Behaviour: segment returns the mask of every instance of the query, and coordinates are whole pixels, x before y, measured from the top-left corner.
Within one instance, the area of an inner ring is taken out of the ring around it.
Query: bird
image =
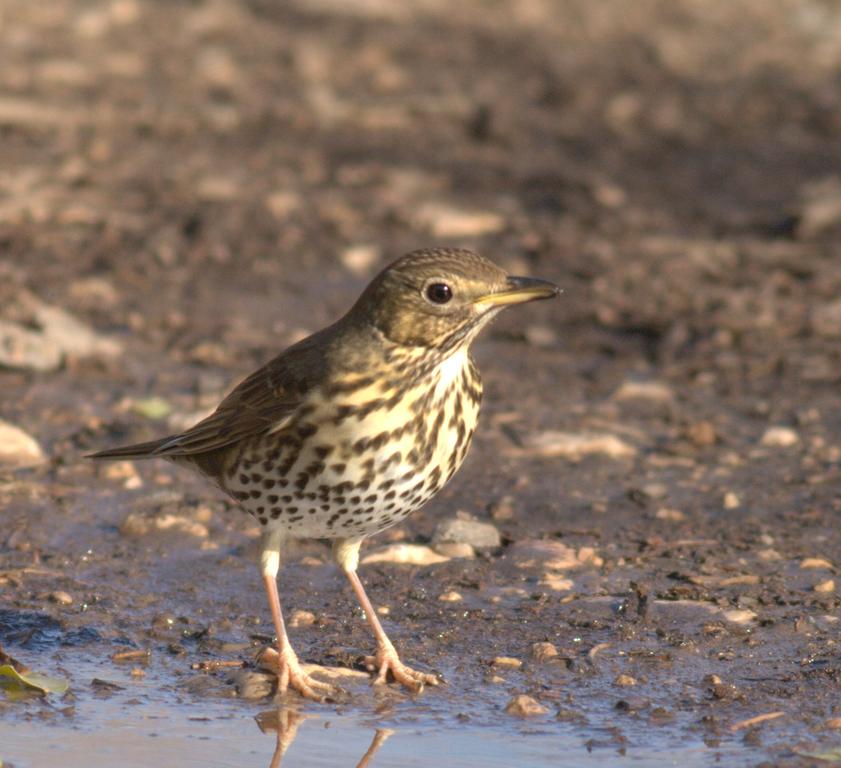
[[[180,434],[90,454],[95,459],[165,459],[201,473],[257,520],[261,529],[261,572],[277,637],[276,666],[279,692],[294,690],[307,699],[331,701],[338,690],[305,671],[289,640],[282,613],[277,581],[284,544],[293,539],[330,539],[333,559],[347,578],[376,639],[376,652],[366,662],[378,685],[393,680],[413,692],[441,681],[436,675],[414,669],[403,663],[377,617],[357,572],[361,544],[366,538],[404,520],[441,490],[463,462],[476,427],[482,396],[481,378],[469,348],[479,332],[505,307],[557,296],[561,289],[546,280],[511,275],[485,257],[464,248],[428,248],[407,253],[380,271],[341,319],[286,349],[235,387],[209,416]]]

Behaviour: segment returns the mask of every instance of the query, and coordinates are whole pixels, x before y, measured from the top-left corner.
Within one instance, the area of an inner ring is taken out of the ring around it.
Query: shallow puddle
[[[275,708],[266,702],[245,702],[234,698],[202,700],[173,688],[169,670],[152,671],[142,680],[131,679],[129,671],[103,665],[92,658],[80,658],[70,670],[73,697],[19,701],[0,725],[0,756],[5,767],[34,768],[45,765],[79,768],[119,765],[125,767],[159,765],[273,768],[297,766],[404,768],[427,766],[518,766],[538,768],[563,765],[703,766],[719,762],[731,766],[751,764],[749,752],[737,744],[708,748],[700,739],[676,741],[672,732],[652,730],[623,744],[616,742],[608,721],[601,727],[575,725],[552,718],[536,720],[518,719],[500,713],[496,723],[460,719],[458,697],[447,691],[429,691],[419,699],[382,700],[364,693],[358,707],[319,706],[295,702],[293,706]]]
[[[495,729],[425,723],[404,724],[370,722],[354,715],[304,714],[290,744],[280,743],[275,732],[261,732],[253,715],[234,705],[233,712],[218,704],[187,709],[154,705],[138,707],[105,716],[96,730],[64,724],[45,725],[0,723],[0,743],[8,764],[20,768],[51,764],[68,768],[119,765],[127,767],[156,765],[269,767],[282,766],[440,766],[505,766],[612,765],[617,764],[702,766],[724,759],[729,766],[748,764],[747,755],[739,757],[738,750],[708,749],[701,744],[677,750],[655,745],[624,750],[588,748],[584,737],[560,726]]]

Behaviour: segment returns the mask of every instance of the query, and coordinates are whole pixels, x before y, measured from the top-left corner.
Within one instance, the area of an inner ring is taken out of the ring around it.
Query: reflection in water
[[[262,732],[276,731],[277,737],[275,750],[268,768],[280,768],[283,756],[296,737],[299,726],[307,719],[318,719],[318,715],[311,715],[303,714],[295,710],[278,707],[278,709],[264,712],[259,714],[255,718],[259,727]],[[367,768],[380,747],[395,731],[387,729],[376,729],[369,747],[356,764],[355,768]]]

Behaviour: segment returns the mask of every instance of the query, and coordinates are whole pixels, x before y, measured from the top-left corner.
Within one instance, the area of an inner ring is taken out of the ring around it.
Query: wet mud
[[[421,2],[52,2],[7,1],[0,8],[0,414],[4,427],[0,469],[0,647],[24,665],[71,682],[65,695],[0,695],[0,758],[5,766],[195,764],[212,765],[829,765],[841,755],[841,617],[838,575],[841,499],[841,108],[834,96],[841,71],[841,14],[825,2],[513,2],[504,4]],[[84,453],[185,428],[206,414],[239,379],[289,344],[336,318],[389,258],[431,244],[472,246],[513,272],[548,278],[565,288],[560,300],[508,312],[475,345],[486,389],[479,429],[465,464],[447,488],[407,522],[367,542],[360,573],[387,630],[409,664],[440,673],[447,683],[416,696],[373,688],[359,666],[373,642],[325,543],[303,541],[287,554],[279,584],[293,642],[303,661],[334,670],[348,697],[333,706],[277,697],[255,658],[274,633],[257,571],[257,528],[197,477],[163,463],[93,465]]]

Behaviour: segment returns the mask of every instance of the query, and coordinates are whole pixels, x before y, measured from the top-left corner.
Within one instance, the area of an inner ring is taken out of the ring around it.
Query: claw
[[[365,658],[366,668],[371,672],[378,671],[374,682],[375,686],[387,683],[389,672],[396,681],[413,692],[420,692],[425,685],[439,685],[442,681],[438,676],[414,670],[402,663],[393,645],[386,634],[356,572],[360,539],[356,540],[337,540],[338,547],[334,545],[334,553],[348,578],[377,640],[378,648],[375,656]]]
[[[331,702],[342,695],[342,689],[315,678],[303,670],[297,657],[293,650],[289,647],[280,653],[272,648],[267,648],[261,653],[259,661],[262,666],[267,667],[277,672],[278,680],[278,693],[285,694],[290,688],[296,691],[304,698],[322,703]]]
[[[421,672],[413,669],[402,662],[393,646],[381,646],[375,656],[369,656],[365,658],[365,665],[368,670],[377,674],[373,682],[374,685],[383,685],[388,682],[389,672],[394,680],[414,693],[420,693],[426,685],[438,686],[442,681],[437,675]]]

